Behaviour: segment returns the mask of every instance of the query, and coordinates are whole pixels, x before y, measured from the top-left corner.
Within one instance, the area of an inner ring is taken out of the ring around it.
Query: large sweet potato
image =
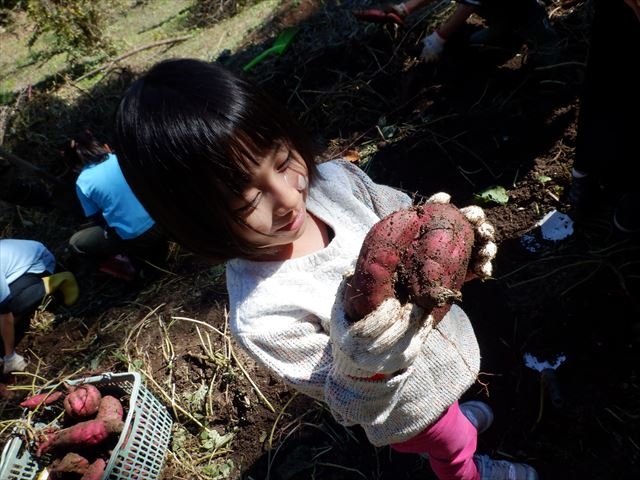
[[[393,213],[375,224],[365,238],[357,262],[354,275],[349,282],[345,291],[345,311],[352,321],[357,321],[375,309],[385,298],[394,297],[404,303],[408,301],[420,305],[438,321],[446,314],[453,300],[460,297],[460,289],[466,276],[474,242],[474,228],[456,206],[446,203],[428,203]]]
[[[64,392],[60,391],[54,391],[50,392],[46,392],[34,395],[23,400],[19,405],[22,407],[27,408],[33,410],[43,405],[50,405],[54,403],[64,396]]]
[[[90,464],[86,458],[74,452],[68,452],[63,458],[54,460],[48,469],[52,478],[63,478],[63,474],[68,473],[73,473],[81,475],[85,474]]]
[[[102,398],[98,412],[96,418],[103,420],[116,420],[120,421],[123,420],[123,408],[122,403],[115,397],[110,395],[106,395],[102,397]]]
[[[52,450],[67,451],[74,449],[88,449],[101,443],[114,434],[122,432],[124,424],[121,420],[113,419],[106,420],[98,419],[94,419],[78,423],[66,428],[54,431],[45,435],[38,444],[36,455],[38,457]]]
[[[97,458],[88,468],[84,475],[79,480],[100,480],[104,473],[106,466],[106,461],[101,458]]]
[[[70,387],[68,395],[64,398],[64,405],[65,411],[72,419],[78,419],[87,418],[97,413],[101,402],[102,397],[100,392],[96,386],[89,384],[84,384],[76,387]]]

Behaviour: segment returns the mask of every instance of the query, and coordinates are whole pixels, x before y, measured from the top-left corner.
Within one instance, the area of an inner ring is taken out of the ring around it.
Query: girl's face
[[[240,197],[233,197],[230,207],[242,222],[236,226],[236,233],[251,243],[266,247],[271,247],[291,244],[303,235],[307,223],[306,200],[308,192],[308,172],[305,164],[298,152],[285,145],[278,145],[278,147],[266,154],[253,169],[251,181]]]

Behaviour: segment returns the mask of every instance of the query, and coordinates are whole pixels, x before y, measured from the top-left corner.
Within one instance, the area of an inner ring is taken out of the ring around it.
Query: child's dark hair
[[[85,129],[71,138],[64,147],[62,153],[65,163],[71,168],[90,164],[99,163],[107,158],[110,151],[109,147],[105,144],[100,142],[89,129]]]
[[[231,211],[229,195],[241,195],[250,180],[249,170],[260,158],[281,143],[297,150],[305,161],[311,183],[317,173],[311,144],[307,135],[286,111],[252,83],[234,74],[220,65],[193,59],[164,60],[155,65],[126,91],[117,109],[115,122],[116,152],[122,171],[133,191],[152,217],[173,240],[195,253],[217,261],[238,257],[249,258],[264,251],[233,234],[232,227],[240,219]]]

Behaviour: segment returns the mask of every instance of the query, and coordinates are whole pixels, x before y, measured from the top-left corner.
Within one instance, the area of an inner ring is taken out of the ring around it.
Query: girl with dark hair
[[[386,315],[376,310],[351,327],[340,294],[347,273],[353,269],[366,233],[382,217],[412,204],[410,196],[390,187],[374,183],[362,170],[347,161],[337,160],[316,164],[307,137],[286,111],[249,82],[218,65],[190,59],[160,61],[130,87],[121,100],[116,115],[116,150],[123,174],[142,203],[174,241],[214,261],[225,261],[230,307],[230,328],[235,338],[252,357],[293,388],[327,404],[339,423],[361,426],[374,446],[388,445],[399,451],[427,454],[438,479],[536,480],[536,471],[527,465],[493,460],[485,455],[474,455],[478,433],[489,427],[493,417],[490,407],[479,400],[458,404],[459,397],[475,382],[479,368],[479,349],[469,318],[456,304],[436,327],[427,319],[433,317],[416,306],[387,299],[393,307]],[[408,311],[423,321],[407,322]],[[376,359],[387,358],[383,371]],[[353,351],[364,344],[375,348]]]
[[[100,142],[88,129],[71,139],[63,154],[70,167],[79,172],[76,182],[76,193],[85,215],[92,221],[92,225],[82,229],[72,235],[68,243],[74,253],[85,255],[98,261],[103,272],[128,280],[132,280],[140,263],[145,259],[154,262],[162,261],[166,255],[168,245],[165,237],[157,225],[137,199],[123,176],[116,158],[108,145]]]

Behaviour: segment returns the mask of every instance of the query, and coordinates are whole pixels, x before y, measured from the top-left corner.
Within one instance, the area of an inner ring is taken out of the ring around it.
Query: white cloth
[[[340,291],[346,274],[353,270],[364,237],[373,224],[386,215],[412,204],[409,196],[387,186],[376,184],[355,165],[338,160],[319,164],[321,177],[312,184],[307,204],[308,210],[332,228],[335,236],[326,248],[306,256],[284,261],[263,262],[235,259],[227,263],[227,284],[230,302],[230,328],[236,339],[251,356],[292,387],[328,405],[337,421],[345,425],[361,425],[373,445],[379,446],[404,441],[418,434],[434,421],[475,382],[479,368],[479,349],[470,322],[462,310],[454,305],[437,327],[410,321],[395,334],[397,341],[391,348],[403,343],[408,346],[401,359],[384,362],[389,368],[404,367],[404,372],[381,381],[371,381],[357,378],[357,372],[375,372],[384,354],[376,341],[383,332],[370,332],[372,344],[371,356],[361,348],[363,342],[353,338],[354,329],[346,321]],[[415,336],[419,336],[421,348],[416,348]]]

